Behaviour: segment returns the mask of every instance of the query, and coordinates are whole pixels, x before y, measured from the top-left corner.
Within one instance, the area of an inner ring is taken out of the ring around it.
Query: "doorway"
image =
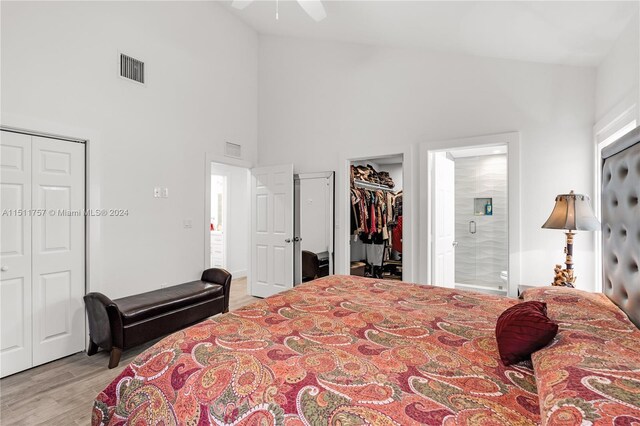
[[[350,210],[349,246],[350,262],[350,274],[373,278],[403,280],[403,203],[404,199],[403,184],[403,164],[404,156],[401,154],[354,161],[350,162],[350,196],[348,206]]]
[[[334,274],[334,238],[335,172],[301,173],[294,175],[294,285]]]
[[[434,265],[436,282],[457,289],[466,289],[504,295],[506,291],[508,279],[508,205],[507,182],[507,145],[498,146],[454,149],[434,153],[434,180],[435,184],[434,225]]]
[[[426,165],[422,180],[428,184],[423,208],[427,216],[425,255],[428,267],[427,282],[439,286],[513,296],[519,281],[518,224],[518,170],[517,166],[518,146],[518,133],[510,133],[425,144],[421,148],[421,161]]]
[[[235,279],[247,276],[249,267],[249,218],[250,214],[249,181],[249,170],[243,167],[219,163],[211,162],[210,187],[209,230],[209,267],[222,268],[228,270]]]

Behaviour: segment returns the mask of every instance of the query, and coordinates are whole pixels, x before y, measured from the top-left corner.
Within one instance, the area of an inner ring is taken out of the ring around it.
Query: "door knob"
[[[457,241],[453,241],[452,244],[453,247],[457,247],[458,246],[458,242]]]
[[[301,242],[302,240],[302,238],[298,237],[296,237],[292,240],[295,242]]]
[[[286,243],[290,243],[293,241],[289,238],[288,238],[286,239],[285,240]]]
[[[2,266],[0,269],[3,273],[4,272],[9,270],[8,266]]]

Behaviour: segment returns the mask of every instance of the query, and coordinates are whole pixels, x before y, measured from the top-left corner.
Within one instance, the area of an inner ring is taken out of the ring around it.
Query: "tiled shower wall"
[[[455,273],[456,283],[476,285],[497,288],[506,286],[500,278],[500,272],[508,270],[507,172],[507,156],[504,154],[459,158],[455,160],[455,239],[458,243],[455,255]],[[474,216],[474,198],[493,198],[493,216]],[[471,234],[469,230],[469,221],[476,221],[476,234]]]

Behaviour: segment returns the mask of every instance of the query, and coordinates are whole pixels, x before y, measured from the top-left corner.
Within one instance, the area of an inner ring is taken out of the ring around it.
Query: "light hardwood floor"
[[[85,425],[90,424],[91,409],[94,398],[141,352],[153,344],[153,342],[124,352],[119,367],[109,370],[107,366],[109,357],[107,353],[101,352],[91,357],[82,352],[8,377],[0,380],[0,425]],[[260,299],[249,296],[246,291],[246,278],[232,281],[230,300],[230,311]]]

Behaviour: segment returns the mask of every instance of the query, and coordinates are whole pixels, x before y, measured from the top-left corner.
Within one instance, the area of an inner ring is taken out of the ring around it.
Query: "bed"
[[[640,169],[640,144],[623,142],[604,159],[603,204],[604,289],[601,295],[572,289],[549,287],[527,290],[522,299],[546,301],[549,317],[559,324],[559,333],[547,347],[532,354],[531,361],[505,367],[498,356],[495,334],[496,319],[504,310],[521,301],[495,296],[414,284],[346,276],[325,277],[174,333],[142,353],[96,397],[92,414],[92,425],[211,424],[240,425],[441,425],[640,425],[640,330],[631,322],[640,320],[640,278],[637,267],[640,234],[636,204]]]

